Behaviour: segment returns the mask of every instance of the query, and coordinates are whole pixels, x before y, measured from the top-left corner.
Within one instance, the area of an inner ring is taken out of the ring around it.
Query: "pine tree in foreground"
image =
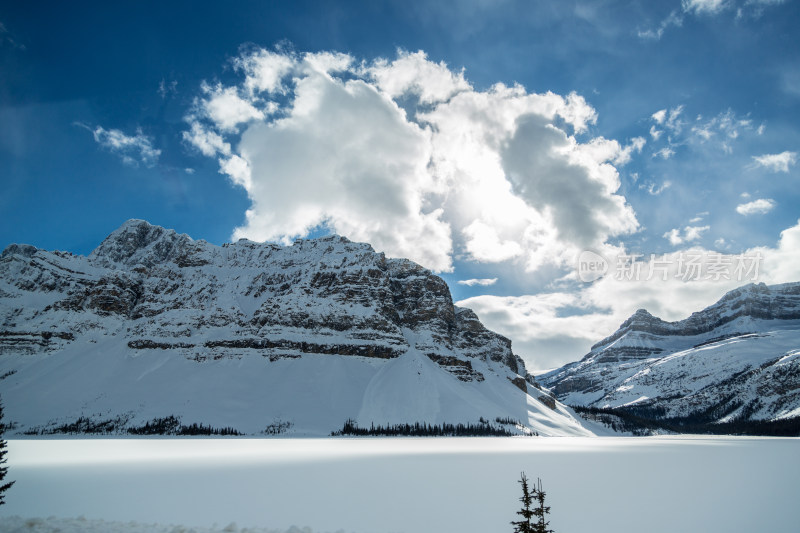
[[[546,527],[550,524],[545,517],[550,511],[550,507],[544,505],[546,493],[542,489],[541,480],[537,478],[537,485],[531,488],[528,483],[525,473],[522,472],[520,482],[522,486],[523,494],[520,500],[522,504],[522,509],[516,512],[524,519],[517,521],[512,521],[511,524],[514,525],[514,533],[555,533]]]
[[[14,483],[14,481],[3,484],[3,481],[7,473],[8,468],[4,464],[8,461],[5,457],[7,451],[6,447],[7,447],[6,441],[2,438],[5,428],[3,421],[3,413],[2,402],[0,402],[0,505],[4,504],[4,494]]]
[[[535,533],[554,533],[553,530],[546,528],[549,524],[545,517],[550,511],[550,507],[544,505],[546,493],[542,489],[541,480],[537,477],[537,485],[533,490],[537,505],[533,512],[537,519],[536,523],[531,531]]]
[[[514,525],[514,533],[533,533],[534,531],[531,520],[534,515],[534,510],[532,509],[533,497],[529,489],[527,477],[523,471],[519,482],[522,484],[523,496],[519,499],[522,503],[522,509],[516,513],[524,519],[516,522],[512,521],[511,524]]]

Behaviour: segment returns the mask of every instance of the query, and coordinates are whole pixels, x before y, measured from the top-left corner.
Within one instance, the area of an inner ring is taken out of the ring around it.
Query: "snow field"
[[[541,477],[551,508],[551,526],[557,533],[649,532],[795,532],[800,519],[796,498],[800,490],[800,439],[667,437],[639,438],[514,438],[210,439],[59,439],[13,440],[9,442],[9,478],[17,480],[0,512],[0,531],[15,531],[11,517],[78,517],[127,524],[184,524],[162,529],[134,530],[146,532],[217,531],[208,525],[237,523],[241,531],[287,531],[293,524],[316,531],[343,531],[359,533],[509,532],[519,504],[519,473],[524,470],[530,478]]]

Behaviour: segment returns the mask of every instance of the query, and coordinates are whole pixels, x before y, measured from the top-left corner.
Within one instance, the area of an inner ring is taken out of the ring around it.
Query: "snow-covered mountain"
[[[471,310],[455,307],[445,281],[410,260],[388,259],[368,246],[336,236],[297,241],[289,247],[243,241],[218,247],[139,220],[131,220],[114,232],[87,257],[44,251],[28,245],[9,245],[0,256],[0,392],[13,433],[166,431],[171,432],[229,428],[244,434],[328,435],[352,418],[360,427],[419,422],[430,424],[488,424],[515,432],[535,432],[542,435],[590,435],[567,409],[539,390],[507,339],[486,329]]]
[[[569,405],[601,409],[623,416],[629,429],[637,424],[652,428],[661,427],[673,430],[768,433],[795,433],[800,431],[800,282],[769,286],[762,283],[748,285],[729,292],[715,304],[680,321],[666,322],[641,309],[623,323],[617,332],[596,344],[583,359],[539,377],[540,382],[551,389],[558,399]],[[601,413],[594,415],[609,420]]]

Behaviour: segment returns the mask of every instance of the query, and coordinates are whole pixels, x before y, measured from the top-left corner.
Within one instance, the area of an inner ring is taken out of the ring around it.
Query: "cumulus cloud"
[[[679,320],[714,303],[728,291],[751,282],[774,284],[800,280],[800,219],[796,225],[781,232],[777,245],[752,248],[735,254],[725,254],[695,246],[670,253],[639,256],[629,254],[623,249],[608,250],[603,254],[610,262],[608,274],[591,284],[575,291],[554,291],[539,294],[507,297],[484,295],[458,301],[458,305],[473,308],[487,327],[514,339],[513,349],[524,358],[529,370],[553,368],[576,360],[589,351],[591,345],[613,333],[623,321],[640,308],[645,308],[654,315],[669,321]]]
[[[231,152],[231,148],[230,144],[226,142],[221,135],[213,131],[210,131],[202,126],[199,122],[192,122],[190,131],[184,131],[182,135],[184,140],[197,149],[204,155],[211,157],[220,154],[227,157]]]
[[[195,104],[222,132],[234,131],[239,124],[257,119],[263,119],[266,114],[265,110],[258,109],[253,103],[240,96],[236,87],[210,86],[204,83],[202,90],[207,96]]]
[[[608,238],[636,231],[638,224],[633,210],[620,193],[617,168],[643,149],[645,139],[633,138],[625,145],[600,137],[577,140],[597,119],[595,110],[578,94],[530,93],[523,87],[497,84],[485,90],[474,90],[462,71],[429,59],[424,52],[398,52],[396,58],[358,61],[350,55],[333,52],[301,53],[261,50],[249,50],[233,62],[241,81],[229,86],[204,84],[188,117],[184,140],[205,156],[217,158],[221,172],[247,191],[251,203],[244,225],[234,231],[234,238],[289,241],[322,225],[353,240],[366,241],[390,255],[408,257],[436,271],[450,271],[455,253],[480,262],[517,261],[531,271],[545,264],[564,265],[577,249],[604,244]]]
[[[466,238],[466,250],[474,260],[481,262],[501,262],[519,256],[522,252],[522,248],[520,244],[514,241],[509,240],[501,241],[495,228],[479,220],[477,220],[465,228],[463,232]]]
[[[147,166],[152,166],[157,163],[161,151],[153,147],[152,141],[138,128],[135,135],[128,135],[117,129],[107,130],[100,126],[92,128],[82,124],[76,124],[92,132],[94,140],[103,147],[120,156],[125,164],[135,166],[141,163]]]
[[[428,60],[426,54],[421,51],[410,53],[401,51],[396,59],[390,62],[382,58],[377,60],[369,70],[379,88],[392,98],[396,98],[405,94],[410,93],[417,95],[422,102],[431,103],[445,101],[458,92],[470,90],[470,84],[465,80],[463,70],[459,72],[452,72],[444,62],[436,63]]]
[[[747,216],[757,214],[764,214],[772,210],[776,206],[776,202],[771,199],[758,199],[753,201],[738,205],[735,210],[740,214]]]
[[[490,286],[496,283],[498,278],[480,278],[482,279],[476,279],[460,280],[456,283],[463,285],[470,286]]]
[[[760,166],[772,171],[773,172],[783,172],[788,173],[790,167],[796,164],[797,158],[797,152],[789,151],[785,151],[778,154],[766,154],[759,156],[754,156],[753,158],[755,166]]]

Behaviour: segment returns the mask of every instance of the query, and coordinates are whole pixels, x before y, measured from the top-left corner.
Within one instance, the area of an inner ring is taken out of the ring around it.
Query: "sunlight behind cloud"
[[[354,240],[367,241],[391,256],[408,257],[436,271],[451,271],[454,253],[466,252],[475,262],[519,261],[532,271],[546,264],[562,265],[583,246],[602,246],[609,237],[630,233],[638,227],[635,214],[619,191],[620,181],[616,168],[641,151],[646,141],[638,136],[625,145],[598,136],[582,143],[577,137],[596,121],[596,112],[580,95],[535,94],[518,85],[511,87],[498,83],[484,91],[473,89],[463,71],[429,60],[424,52],[399,51],[396,58],[358,62],[354,57],[336,52],[294,53],[259,49],[245,53],[233,62],[243,79],[233,86],[203,84],[182,138],[204,155],[218,158],[221,172],[247,191],[251,203],[246,224],[235,231],[234,238],[288,241],[323,225]]]

